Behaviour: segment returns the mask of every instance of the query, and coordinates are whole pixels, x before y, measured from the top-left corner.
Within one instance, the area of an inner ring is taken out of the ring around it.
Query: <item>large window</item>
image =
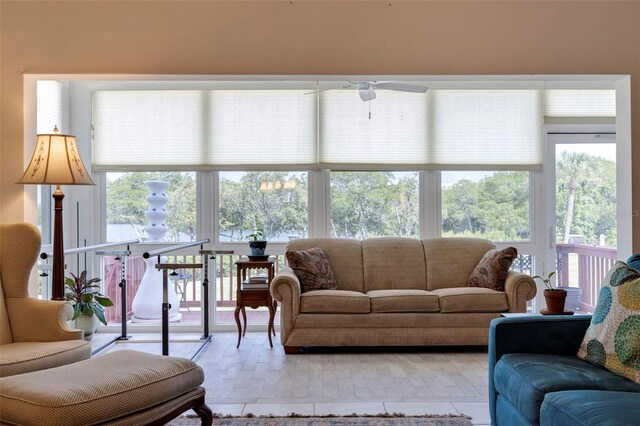
[[[332,172],[330,184],[331,200],[331,236],[361,239],[382,236],[419,237],[419,207],[418,172]]]
[[[219,238],[221,242],[243,241],[245,237],[256,229],[264,229],[265,237],[270,241],[286,241],[292,238],[299,238],[308,236],[308,176],[306,172],[221,172],[219,183],[219,210],[220,214],[219,229]]]
[[[495,241],[513,241],[530,239],[530,195],[529,172],[521,171],[510,171],[488,172],[442,172],[442,236],[462,236],[486,238]]]
[[[154,209],[166,213],[166,217],[157,221],[159,226],[166,225],[166,231],[162,236],[162,240],[178,242],[192,241],[196,240],[196,181],[194,172],[130,172],[126,173],[107,173],[107,241],[120,241],[134,239],[145,241],[153,241],[147,227],[153,224],[149,213]],[[164,191],[166,203],[152,207],[147,198],[153,192],[147,182],[166,182]]]

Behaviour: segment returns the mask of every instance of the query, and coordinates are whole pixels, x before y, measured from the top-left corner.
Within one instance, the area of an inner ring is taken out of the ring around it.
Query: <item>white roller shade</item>
[[[540,169],[542,162],[542,126],[543,122],[541,94],[539,90],[434,90],[428,92],[429,106],[428,158],[426,163],[431,167],[441,169]]]
[[[316,152],[316,94],[306,95],[310,90],[220,90],[211,92],[207,133],[210,141],[212,159],[211,164],[219,165],[254,166],[292,165],[315,166],[317,161]]]
[[[305,96],[303,90],[232,90],[198,91],[176,90],[172,91],[95,91],[93,97],[94,137],[93,164],[95,170],[139,169],[176,170],[195,170],[216,167],[241,169],[316,164],[316,95]]]
[[[211,158],[204,137],[203,113],[206,100],[204,92],[198,91],[96,91],[93,95],[93,123],[94,129],[93,170],[112,169],[119,167],[142,169],[159,166],[167,166],[178,169],[207,163]]]
[[[408,93],[385,90],[376,90],[376,99],[366,102],[361,101],[356,90],[331,90],[320,93],[320,132],[319,154],[321,167],[354,168],[362,169],[366,163],[374,168],[390,168],[394,169],[411,168],[424,164],[426,157],[427,102],[425,94]]]
[[[63,131],[62,102],[62,85],[58,81],[46,80],[37,81],[37,108],[36,125],[38,134],[48,134],[52,133],[56,125],[60,131]]]
[[[615,90],[545,90],[544,115],[550,117],[616,117],[616,97]]]

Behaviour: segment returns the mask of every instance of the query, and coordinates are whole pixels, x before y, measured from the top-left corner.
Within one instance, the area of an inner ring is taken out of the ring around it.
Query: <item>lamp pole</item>
[[[56,185],[56,189],[52,195],[55,201],[54,206],[54,225],[53,248],[53,260],[52,283],[52,300],[65,300],[64,281],[65,260],[64,259],[63,222],[62,217],[64,193],[61,190],[60,185]]]

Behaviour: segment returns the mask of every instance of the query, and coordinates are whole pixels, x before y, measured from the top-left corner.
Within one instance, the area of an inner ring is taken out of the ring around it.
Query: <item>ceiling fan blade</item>
[[[362,100],[362,101],[366,102],[371,100],[376,99],[376,95],[375,91],[372,86],[368,89],[358,90],[359,95]]]
[[[334,90],[340,90],[349,89],[354,87],[354,85],[353,85],[349,83],[349,84],[338,87],[333,87],[322,89],[315,90],[310,92],[304,93],[304,95],[315,94],[327,91]]]
[[[378,83],[372,82],[371,85],[376,87],[380,89],[400,91],[404,92],[419,93],[426,93],[429,87],[418,85],[405,83],[387,82],[382,82]]]

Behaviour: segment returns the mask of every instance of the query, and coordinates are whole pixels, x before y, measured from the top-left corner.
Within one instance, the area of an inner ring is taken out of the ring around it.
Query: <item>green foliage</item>
[[[545,287],[549,290],[555,291],[556,289],[551,286],[551,278],[555,275],[556,271],[552,271],[545,277],[544,277],[537,275],[533,276],[532,279],[538,279],[542,281],[545,285]]]
[[[245,239],[251,241],[263,241],[264,235],[264,230],[260,228],[256,229],[255,229],[253,233],[246,236]]]
[[[170,184],[166,192],[169,199],[166,206],[169,216],[164,220],[170,232],[164,237],[168,241],[178,241],[181,234],[186,234],[191,241],[195,240],[196,234],[196,184],[195,173],[169,172],[134,172],[121,174],[117,179],[107,182],[107,223],[114,224],[120,224],[127,223],[133,225],[141,238],[143,234],[142,228],[148,221],[144,211],[149,207],[145,197],[149,192],[144,182],[152,180],[166,181]]]
[[[73,320],[77,319],[82,314],[92,317],[95,314],[98,319],[103,325],[108,325],[104,313],[104,307],[113,306],[113,302],[106,296],[99,292],[100,286],[94,283],[100,282],[100,278],[94,278],[87,281],[86,278],[87,271],[85,270],[78,277],[71,273],[72,278],[68,277],[65,280],[65,286],[67,290],[66,295],[66,300],[70,302],[74,305],[74,311]]]

